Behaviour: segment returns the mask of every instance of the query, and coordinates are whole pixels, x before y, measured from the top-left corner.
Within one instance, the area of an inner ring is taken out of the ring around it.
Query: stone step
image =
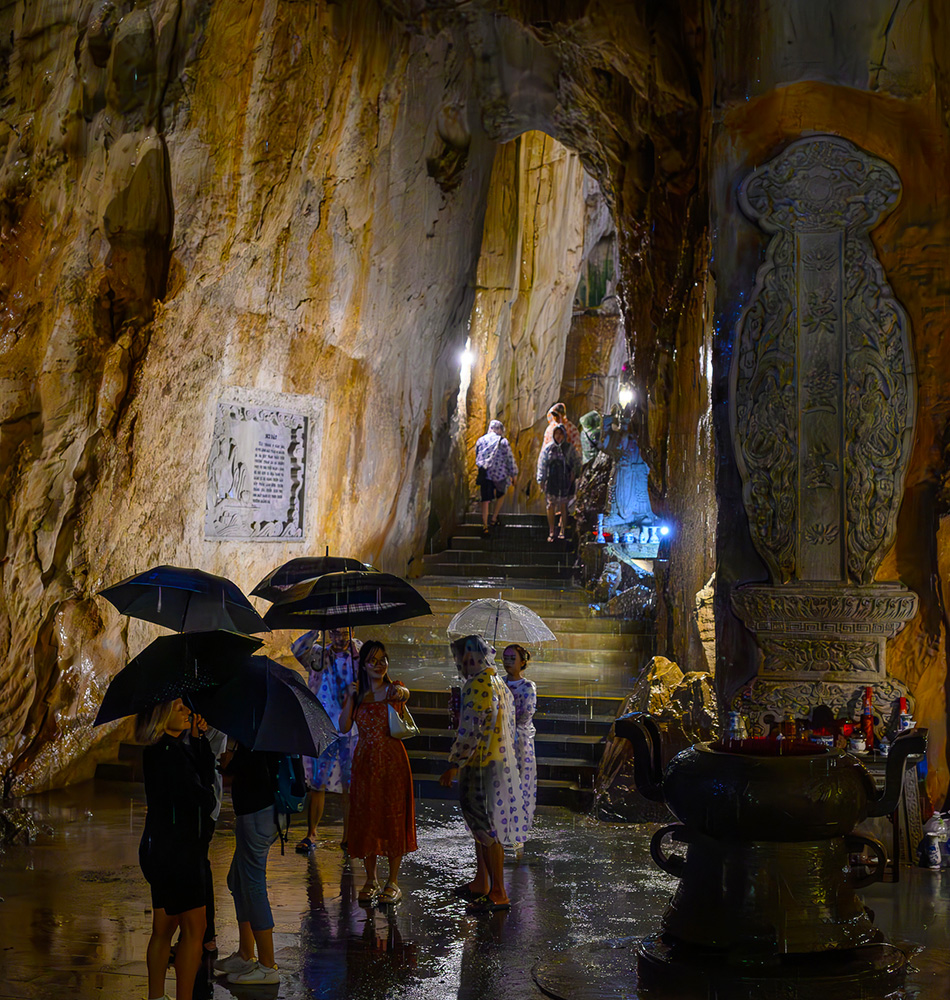
[[[578,648],[546,644],[544,648],[539,647],[532,651],[531,672],[541,673],[549,667],[579,666],[584,667],[611,666],[627,666],[638,669],[642,666],[643,657],[648,655],[645,644],[621,649],[599,649],[582,646]],[[449,663],[449,651],[445,642],[426,644],[407,643],[400,641],[384,640],[394,672],[411,663],[421,664],[439,662]],[[383,633],[381,629],[372,633],[372,637]],[[454,663],[451,668],[454,674]]]
[[[563,757],[544,757],[539,754],[536,758],[538,779],[568,782],[579,788],[593,788],[597,770],[597,766],[588,760]],[[431,775],[440,775],[449,766],[444,755],[437,755],[425,750],[407,748],[414,776]]]
[[[499,584],[498,578],[462,584],[455,578],[433,577],[422,576],[414,580],[413,585],[430,600],[457,599],[469,601],[479,597],[498,597],[500,591],[503,598],[520,603],[527,603],[531,600],[561,602],[567,607],[572,607],[577,603],[588,604],[588,596],[583,589],[572,584],[558,581],[524,579],[510,584]]]
[[[623,706],[624,697],[599,696],[583,697],[561,694],[547,695],[542,692],[538,696],[536,717],[543,716],[560,719],[569,719],[580,718],[612,723]],[[446,687],[428,688],[410,687],[410,703],[413,708],[442,709],[446,707],[450,686],[459,686],[457,678],[447,679]]]
[[[558,636],[564,633],[581,633],[589,635],[624,636],[634,636],[653,633],[645,624],[603,617],[583,616],[579,614],[574,617],[559,617],[555,615],[539,615],[547,626]],[[439,603],[436,614],[412,619],[379,628],[385,627],[391,636],[402,630],[407,637],[422,637],[426,633],[445,641],[447,627],[456,614],[465,607],[467,602],[453,600]],[[365,629],[374,628],[366,625]]]
[[[543,569],[534,564],[506,563],[485,561],[468,563],[460,563],[451,557],[443,558],[447,553],[441,553],[431,556],[423,556],[423,562],[427,573],[450,579],[462,579],[478,587],[483,581],[536,580],[548,586],[559,580],[571,580],[573,571],[573,557],[566,559],[558,566],[554,566]]]
[[[619,634],[597,630],[577,629],[564,629],[557,632],[555,642],[548,642],[531,647],[532,661],[548,657],[550,651],[558,648],[618,651],[635,650],[638,646],[636,634]],[[427,647],[438,646],[441,655],[447,655],[447,638],[446,631],[450,618],[441,622],[429,624],[418,624],[419,620],[382,627],[368,628],[363,632],[366,636],[376,638],[386,643],[413,644]],[[494,645],[498,648],[499,642],[505,642],[503,634]]]
[[[498,527],[505,528],[525,528],[542,527],[547,528],[547,519],[545,514],[503,513],[498,518]],[[480,511],[467,511],[459,521],[460,526],[481,528],[482,520]]]
[[[490,563],[507,567],[516,566],[527,566],[534,567],[538,574],[543,575],[552,570],[573,566],[575,557],[573,553],[548,547],[537,550],[508,548],[502,553],[505,559],[495,559],[488,546],[483,545],[475,548],[451,548],[430,556],[424,556],[424,562],[428,565],[438,562],[466,567],[483,563]]]

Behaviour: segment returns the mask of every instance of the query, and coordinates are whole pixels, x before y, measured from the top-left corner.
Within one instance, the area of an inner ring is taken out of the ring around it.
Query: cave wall
[[[690,610],[713,568],[716,500],[711,405],[714,284],[707,271],[709,126],[713,97],[711,10],[706,0],[644,5],[640,0],[484,0],[463,6],[416,0],[325,2],[190,0],[0,0],[0,226],[0,492],[4,532],[0,554],[0,770],[13,762],[23,789],[89,774],[90,718],[108,676],[156,630],[123,620],[93,596],[100,587],[162,560],[225,572],[246,588],[300,546],[204,541],[205,474],[215,402],[234,390],[312,402],[319,417],[319,464],[311,473],[310,546],[355,555],[403,573],[463,504],[471,441],[485,428],[460,420],[458,360],[472,321],[493,169],[529,131],[544,132],[565,149],[540,141],[535,184],[555,201],[593,176],[617,224],[619,307],[638,384],[654,507],[677,531],[669,563],[658,572],[659,649],[689,670],[706,664]],[[531,295],[507,289],[562,347],[514,327],[542,376],[514,423],[533,439],[563,374],[547,361],[564,348],[576,267],[538,260]],[[557,202],[539,209],[583,259],[589,224],[570,205]],[[485,385],[487,406],[504,407],[516,371],[500,364]],[[548,319],[539,292],[554,285],[567,312]]]
[[[950,316],[950,211],[947,79],[950,31],[945,4],[874,1],[833,5],[729,2],[717,6],[715,40],[716,91],[710,173],[711,218],[714,236],[712,271],[716,282],[715,407],[718,448],[719,544],[716,607],[721,690],[728,700],[754,673],[758,657],[752,637],[731,612],[728,595],[737,584],[767,579],[765,567],[752,545],[741,501],[741,488],[726,417],[728,378],[736,322],[764,255],[767,238],[740,212],[735,195],[741,179],[792,141],[817,131],[842,136],[894,166],[903,184],[899,204],[870,235],[891,287],[910,318],[918,381],[917,427],[895,544],[878,571],[878,580],[899,580],[919,594],[920,612],[888,646],[887,671],[908,684],[917,702],[917,721],[930,729],[928,789],[935,802],[941,803],[948,788],[946,585],[948,569],[947,493],[948,392],[945,327]]]
[[[324,546],[403,573],[425,538],[433,448],[448,431],[480,242],[483,204],[495,151],[478,122],[466,45],[448,29],[430,36],[405,31],[374,4],[186,3],[6,3],[0,10],[4,52],[3,210],[0,410],[3,524],[0,565],[0,768],[14,763],[22,788],[60,783],[90,772],[91,714],[111,673],[157,631],[122,618],[92,595],[102,587],[157,563],[170,562],[227,574],[247,591],[273,564]],[[313,530],[306,545],[204,541],[205,480],[215,403],[233,387],[319,400],[323,414],[318,466],[309,471]]]

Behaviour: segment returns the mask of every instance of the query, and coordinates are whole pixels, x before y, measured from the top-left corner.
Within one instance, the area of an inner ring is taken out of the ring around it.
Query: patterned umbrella
[[[527,645],[556,641],[556,637],[536,613],[525,606],[499,598],[476,599],[453,617],[446,630],[450,641],[473,634],[479,635],[496,646],[500,639],[503,643],[519,643]]]
[[[418,591],[405,581],[392,575],[371,570],[331,573],[293,587],[265,613],[264,620],[271,628],[330,629],[392,623],[431,613],[429,605]]]

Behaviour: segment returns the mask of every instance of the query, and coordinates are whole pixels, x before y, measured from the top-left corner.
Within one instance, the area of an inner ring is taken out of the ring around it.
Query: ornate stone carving
[[[746,715],[751,723],[752,736],[768,735],[770,723],[790,716],[796,719],[809,718],[815,706],[826,705],[836,717],[857,719],[860,715],[865,684],[831,683],[822,680],[808,679],[794,683],[780,682],[759,678],[755,682],[748,696],[736,700],[733,707]],[[891,718],[892,707],[902,697],[907,698],[909,711],[914,714],[915,702],[907,686],[895,678],[887,677],[874,685],[875,713],[887,721]]]
[[[870,682],[885,701],[897,684],[886,676],[885,643],[916,613],[917,597],[899,584],[875,583],[874,574],[893,539],[913,437],[916,395],[908,318],[891,293],[868,232],[895,203],[901,190],[897,174],[889,165],[836,136],[818,135],[797,141],[745,178],[739,190],[740,207],[772,237],[751,298],[739,322],[731,378],[730,413],[734,445],[753,542],[767,564],[773,585],[744,586],[732,592],[733,608],[753,632],[764,657],[755,688],[763,714],[803,716],[822,701],[837,712],[854,715],[854,695]]]
[[[816,136],[790,144],[780,155],[748,176],[738,191],[740,205],[772,238],[751,299],[739,323],[732,375],[731,413],[735,448],[753,540],[768,566],[773,581],[805,580],[869,582],[892,541],[915,424],[915,388],[906,314],[892,295],[867,233],[896,202],[901,184],[892,167],[837,136]]]
[[[217,407],[212,447],[209,455],[205,529],[207,539],[280,540],[304,540],[304,494],[309,420],[307,416],[270,407],[252,406],[237,402],[220,402]]]

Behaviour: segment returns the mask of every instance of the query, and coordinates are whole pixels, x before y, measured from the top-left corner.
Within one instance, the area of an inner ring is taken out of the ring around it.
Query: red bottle
[[[874,736],[872,702],[873,694],[871,686],[865,688],[862,711],[861,728],[865,741],[867,750],[871,750],[874,745]]]

